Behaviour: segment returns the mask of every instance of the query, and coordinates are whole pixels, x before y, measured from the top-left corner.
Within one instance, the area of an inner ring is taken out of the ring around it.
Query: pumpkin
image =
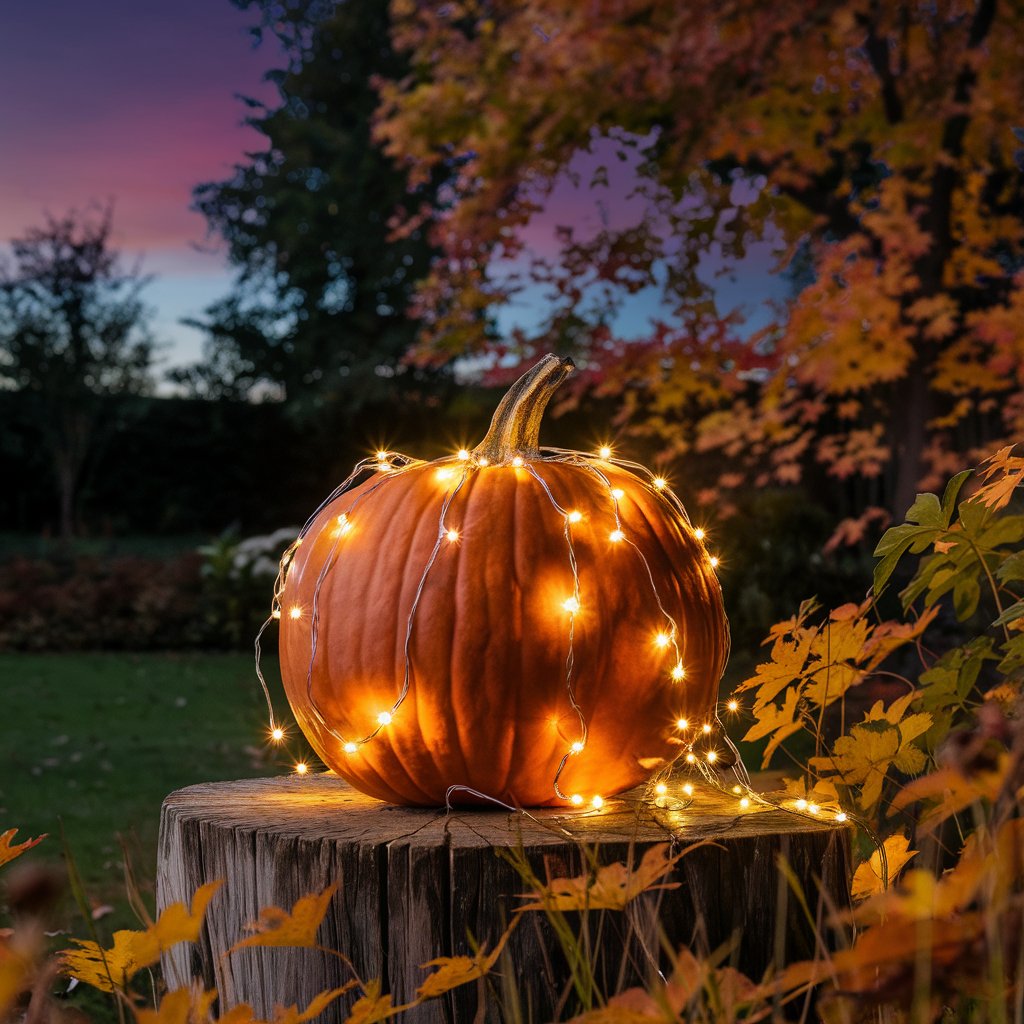
[[[336,491],[313,516],[283,560],[276,596],[283,682],[296,721],[323,762],[360,791],[391,803],[428,806],[496,801],[515,806],[601,804],[603,798],[631,787],[706,740],[728,651],[728,627],[713,561],[666,482],[612,458],[538,447],[542,413],[573,364],[550,354],[516,382],[500,403],[484,441],[474,449],[425,463],[384,452],[357,468],[368,477]]]

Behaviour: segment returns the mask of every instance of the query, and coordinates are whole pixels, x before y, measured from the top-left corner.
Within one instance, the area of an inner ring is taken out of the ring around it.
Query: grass
[[[124,838],[144,895],[152,908],[160,807],[167,793],[192,783],[273,774],[284,769],[264,747],[265,712],[250,656],[239,654],[109,654],[27,655],[0,655],[5,721],[0,733],[0,829],[18,827],[18,839],[45,832],[50,836],[28,856],[55,861],[61,857],[61,823],[92,902],[114,906],[102,929],[135,925],[127,905],[119,836]]]

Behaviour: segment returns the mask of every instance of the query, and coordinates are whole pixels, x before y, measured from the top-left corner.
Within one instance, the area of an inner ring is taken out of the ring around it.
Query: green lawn
[[[122,858],[118,837],[123,836],[131,849],[133,864],[151,907],[160,806],[169,791],[197,782],[273,774],[286,770],[283,754],[265,749],[265,709],[249,655],[100,654],[24,655],[0,655],[4,721],[0,726],[0,829],[19,827],[19,839],[46,831],[50,837],[27,856],[59,860],[61,823],[91,899],[116,907],[101,927],[131,925],[124,893]],[[278,713],[287,712],[281,696]]]

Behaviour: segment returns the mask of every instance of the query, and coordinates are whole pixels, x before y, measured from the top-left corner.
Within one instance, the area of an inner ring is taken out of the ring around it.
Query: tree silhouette
[[[82,212],[72,211],[59,218],[48,216],[44,224],[11,241],[12,264],[0,269],[0,385],[23,393],[27,400],[21,404],[50,454],[58,494],[61,536],[69,539],[77,530],[77,493],[90,455],[112,424],[117,397],[146,393],[153,383],[149,372],[155,347],[148,329],[149,312],[139,296],[147,280],[134,270],[123,270],[119,254],[111,248],[112,206]]]

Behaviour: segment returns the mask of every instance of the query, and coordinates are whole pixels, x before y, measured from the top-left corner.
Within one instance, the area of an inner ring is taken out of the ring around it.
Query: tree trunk
[[[379,978],[396,1004],[411,1000],[428,972],[421,966],[438,956],[472,955],[474,941],[493,947],[530,886],[506,858],[519,852],[537,877],[571,877],[587,871],[592,853],[599,864],[637,861],[654,843],[668,843],[674,851],[703,840],[711,841],[686,854],[666,880],[683,884],[641,895],[623,912],[589,912],[585,927],[576,913],[568,921],[592,944],[587,956],[605,994],[656,978],[656,969],[671,970],[665,950],[687,945],[698,953],[725,949],[724,958],[758,981],[767,967],[815,955],[815,932],[775,863],[785,857],[828,944],[827,916],[849,903],[849,833],[846,825],[756,805],[741,811],[738,798],[699,784],[692,803],[680,810],[662,810],[632,797],[610,801],[599,814],[546,809],[519,814],[480,810],[451,812],[393,807],[362,795],[332,774],[197,785],[170,795],[163,805],[158,872],[158,905],[189,900],[197,886],[217,878],[227,880],[211,904],[199,945],[176,945],[164,957],[165,978],[173,989],[196,977],[219,992],[221,1012],[246,1001],[265,1019],[276,1004],[306,1006],[316,994],[350,979],[342,962],[317,949],[252,948],[224,955],[267,904],[289,909],[300,896],[338,884],[318,941],[347,955],[363,981]],[[407,1022],[498,1020],[501,985],[511,985],[533,1021],[567,1018],[572,1002],[567,959],[543,913],[527,913],[512,935],[488,985],[468,984],[412,1010],[400,1019]],[[320,1020],[342,1021],[356,994],[335,1003]]]
[[[910,366],[905,377],[896,390],[893,407],[891,437],[893,468],[893,483],[889,507],[895,523],[903,522],[906,512],[915,500],[920,482],[925,473],[924,454],[928,438],[928,422],[932,414],[932,400],[927,377],[928,366],[920,354]]]

